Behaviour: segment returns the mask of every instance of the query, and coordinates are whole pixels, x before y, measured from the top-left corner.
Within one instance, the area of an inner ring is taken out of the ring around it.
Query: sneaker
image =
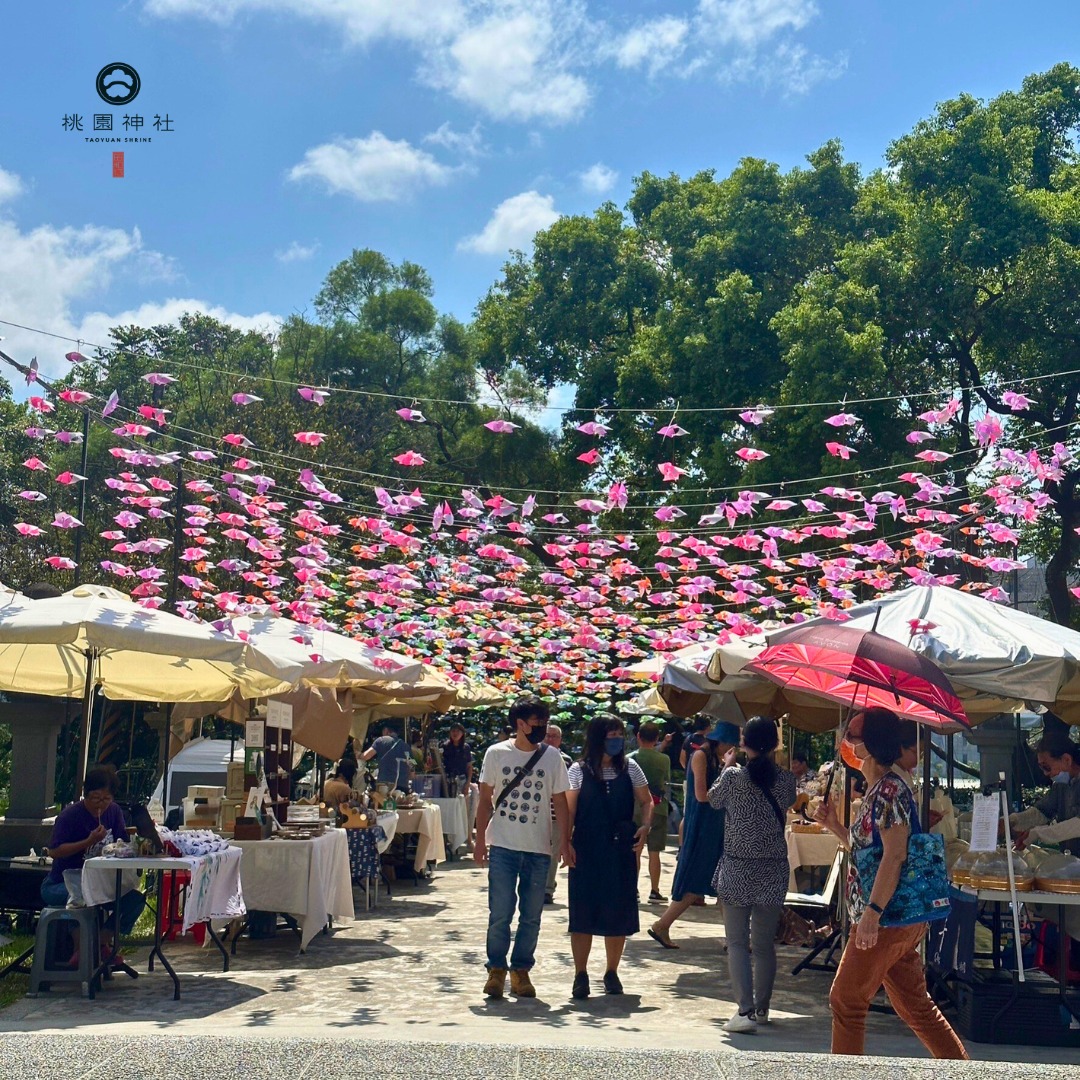
[[[769,1010],[767,1009],[759,1009],[755,1010],[754,1018],[758,1024],[770,1024],[770,1019]]]
[[[579,1000],[586,999],[590,996],[590,986],[588,972],[577,972],[574,978],[572,990],[572,997]]]
[[[503,997],[507,972],[506,968],[490,968],[488,971],[488,977],[484,987],[484,996],[493,999],[500,999]]]
[[[753,1012],[749,1015],[738,1013],[727,1021],[724,1025],[724,1031],[733,1034],[749,1034],[757,1032],[757,1022],[754,1017]]]
[[[510,979],[511,993],[520,998],[534,998],[536,995],[535,989],[530,979],[529,972],[525,969],[511,969],[510,974]]]
[[[651,890],[649,897],[649,903],[665,903],[669,902],[669,898],[660,893],[658,890]]]
[[[544,899],[544,905],[554,905],[554,895],[550,893],[546,893]]]
[[[623,986],[616,971],[610,970],[604,974],[603,983],[606,993],[612,995],[620,995],[624,993]]]

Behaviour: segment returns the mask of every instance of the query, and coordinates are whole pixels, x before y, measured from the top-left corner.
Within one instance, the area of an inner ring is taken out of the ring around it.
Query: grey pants
[[[766,1011],[769,1007],[776,974],[775,937],[783,906],[757,905],[750,907],[738,907],[724,903],[724,916],[730,978],[740,1014],[748,1014],[753,1011]]]

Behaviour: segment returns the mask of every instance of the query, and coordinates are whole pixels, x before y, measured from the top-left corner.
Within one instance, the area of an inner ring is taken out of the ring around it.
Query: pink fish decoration
[[[59,397],[64,401],[70,404],[77,405],[81,405],[93,399],[93,395],[88,392],[74,389],[66,389],[60,392]]]
[[[189,452],[188,456],[197,461],[204,462],[215,460],[218,456],[214,453],[207,450],[195,450]]]
[[[31,396],[29,399],[29,405],[38,412],[47,413],[55,412],[55,406],[46,399],[39,396]]]
[[[662,521],[669,522],[681,517],[686,516],[684,511],[675,506],[663,506],[654,511],[654,517]]]
[[[142,376],[142,380],[153,386],[166,386],[178,382],[177,378],[165,373],[153,372]]]
[[[44,493],[34,490],[23,490],[16,495],[18,497],[28,501],[45,501],[47,497]]]
[[[65,512],[59,512],[55,514],[54,519],[51,524],[56,528],[69,529],[81,527],[83,523],[73,516]]]
[[[608,508],[607,504],[599,500],[586,498],[576,501],[576,505],[584,511],[592,514],[605,512]]]
[[[421,466],[426,464],[426,460],[420,453],[410,450],[394,457],[393,460],[400,465],[404,466],[413,467]]]
[[[825,446],[830,455],[840,458],[845,461],[850,459],[851,455],[857,453],[855,449],[849,446],[835,442],[826,442]]]
[[[600,459],[601,455],[599,450],[595,447],[581,454],[577,455],[577,460],[589,465],[595,465]]]
[[[323,433],[315,431],[307,431],[303,432],[298,432],[294,434],[295,440],[303,445],[316,446],[320,445],[327,436]]]
[[[323,406],[329,395],[329,391],[305,386],[298,388],[298,393],[303,399],[312,403],[318,406]]]
[[[658,432],[662,437],[669,438],[681,437],[687,435],[688,431],[677,424],[673,423],[660,428]]]
[[[681,476],[685,475],[686,470],[679,467],[673,462],[658,463],[657,467],[661,474],[664,481],[669,482],[676,482]]]
[[[859,417],[853,414],[845,412],[840,412],[825,419],[824,423],[837,428],[842,427],[851,426],[858,422]]]
[[[81,432],[65,431],[59,431],[54,433],[54,438],[61,443],[68,445],[77,445],[83,443],[83,436]]]
[[[26,385],[30,385],[37,381],[39,364],[36,357],[31,359],[25,378]]]
[[[619,482],[615,482],[610,487],[607,494],[608,504],[611,507],[625,508],[628,501],[628,490],[626,484]]]
[[[114,412],[119,403],[118,393],[114,390],[110,395],[102,411],[102,418],[106,418]]]
[[[131,423],[127,423],[113,430],[113,434],[123,437],[144,437],[150,435],[154,430],[146,425]]]
[[[587,435],[599,437],[604,437],[608,433],[610,429],[602,423],[595,421],[588,421],[581,424],[575,425],[575,430]]]
[[[411,408],[402,408],[394,411],[400,418],[408,422],[423,423],[427,420],[419,410]]]
[[[791,508],[797,504],[791,500],[783,499],[774,499],[766,505],[765,509],[773,511],[783,511]]]
[[[71,570],[76,569],[78,564],[69,558],[58,556],[52,556],[42,560],[55,570]]]
[[[44,530],[34,525],[23,522],[17,522],[14,527],[22,536],[33,537],[39,536],[43,534]]]
[[[739,413],[739,417],[745,424],[757,426],[760,425],[773,414],[775,410],[759,405],[758,407],[748,410]]]
[[[79,352],[77,351],[72,351],[65,354],[65,358],[72,363],[77,363],[88,362],[88,358]]]
[[[906,441],[911,444],[917,444],[934,438],[933,433],[922,431],[910,431],[905,437]]]
[[[48,466],[40,459],[36,457],[30,457],[23,462],[24,466],[29,469],[38,471],[43,470],[47,470]]]
[[[942,451],[926,450],[915,455],[917,459],[929,462],[939,463],[949,459],[952,455]]]
[[[1004,404],[1015,411],[1025,411],[1033,401],[1024,395],[1013,391],[1006,391],[1001,396]]]
[[[85,481],[87,477],[68,471],[64,471],[55,478],[56,482],[65,485],[70,485]]]
[[[484,427],[493,432],[498,433],[511,433],[519,428],[519,425],[506,420],[498,419],[484,423]]]
[[[996,416],[986,416],[975,423],[974,430],[979,445],[984,446],[992,445],[999,439],[1003,432],[1002,424]]]
[[[758,449],[748,447],[744,447],[736,451],[736,456],[747,462],[759,461],[770,456],[768,453]]]
[[[246,393],[236,393],[232,395],[232,402],[239,406],[244,406],[263,401],[261,397]]]
[[[236,433],[231,433],[222,437],[222,440],[228,444],[237,447],[250,447],[254,445],[247,437],[242,434]]]

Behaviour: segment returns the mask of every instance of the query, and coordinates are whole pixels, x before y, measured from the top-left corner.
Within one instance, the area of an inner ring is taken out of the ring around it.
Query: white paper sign
[[[248,720],[245,725],[245,746],[249,748],[262,748],[264,745],[264,734],[265,726],[264,721],[260,720]]]
[[[973,806],[970,850],[976,852],[994,852],[998,845],[998,827],[1000,808],[1000,797],[998,793],[990,795],[975,795]]]
[[[266,721],[268,727],[288,730],[292,730],[293,722],[293,706],[288,703],[268,698]]]

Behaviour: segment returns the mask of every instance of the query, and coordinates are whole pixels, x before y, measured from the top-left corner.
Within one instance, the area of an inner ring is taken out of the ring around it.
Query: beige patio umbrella
[[[300,665],[221,634],[205,623],[142,607],[117,590],[86,584],[55,598],[14,600],[0,606],[0,690],[84,699],[84,717],[88,719],[95,688],[111,699],[174,702],[229,698],[235,688],[247,698],[276,693],[292,686],[301,674]],[[84,775],[89,743],[86,723],[78,781]]]

